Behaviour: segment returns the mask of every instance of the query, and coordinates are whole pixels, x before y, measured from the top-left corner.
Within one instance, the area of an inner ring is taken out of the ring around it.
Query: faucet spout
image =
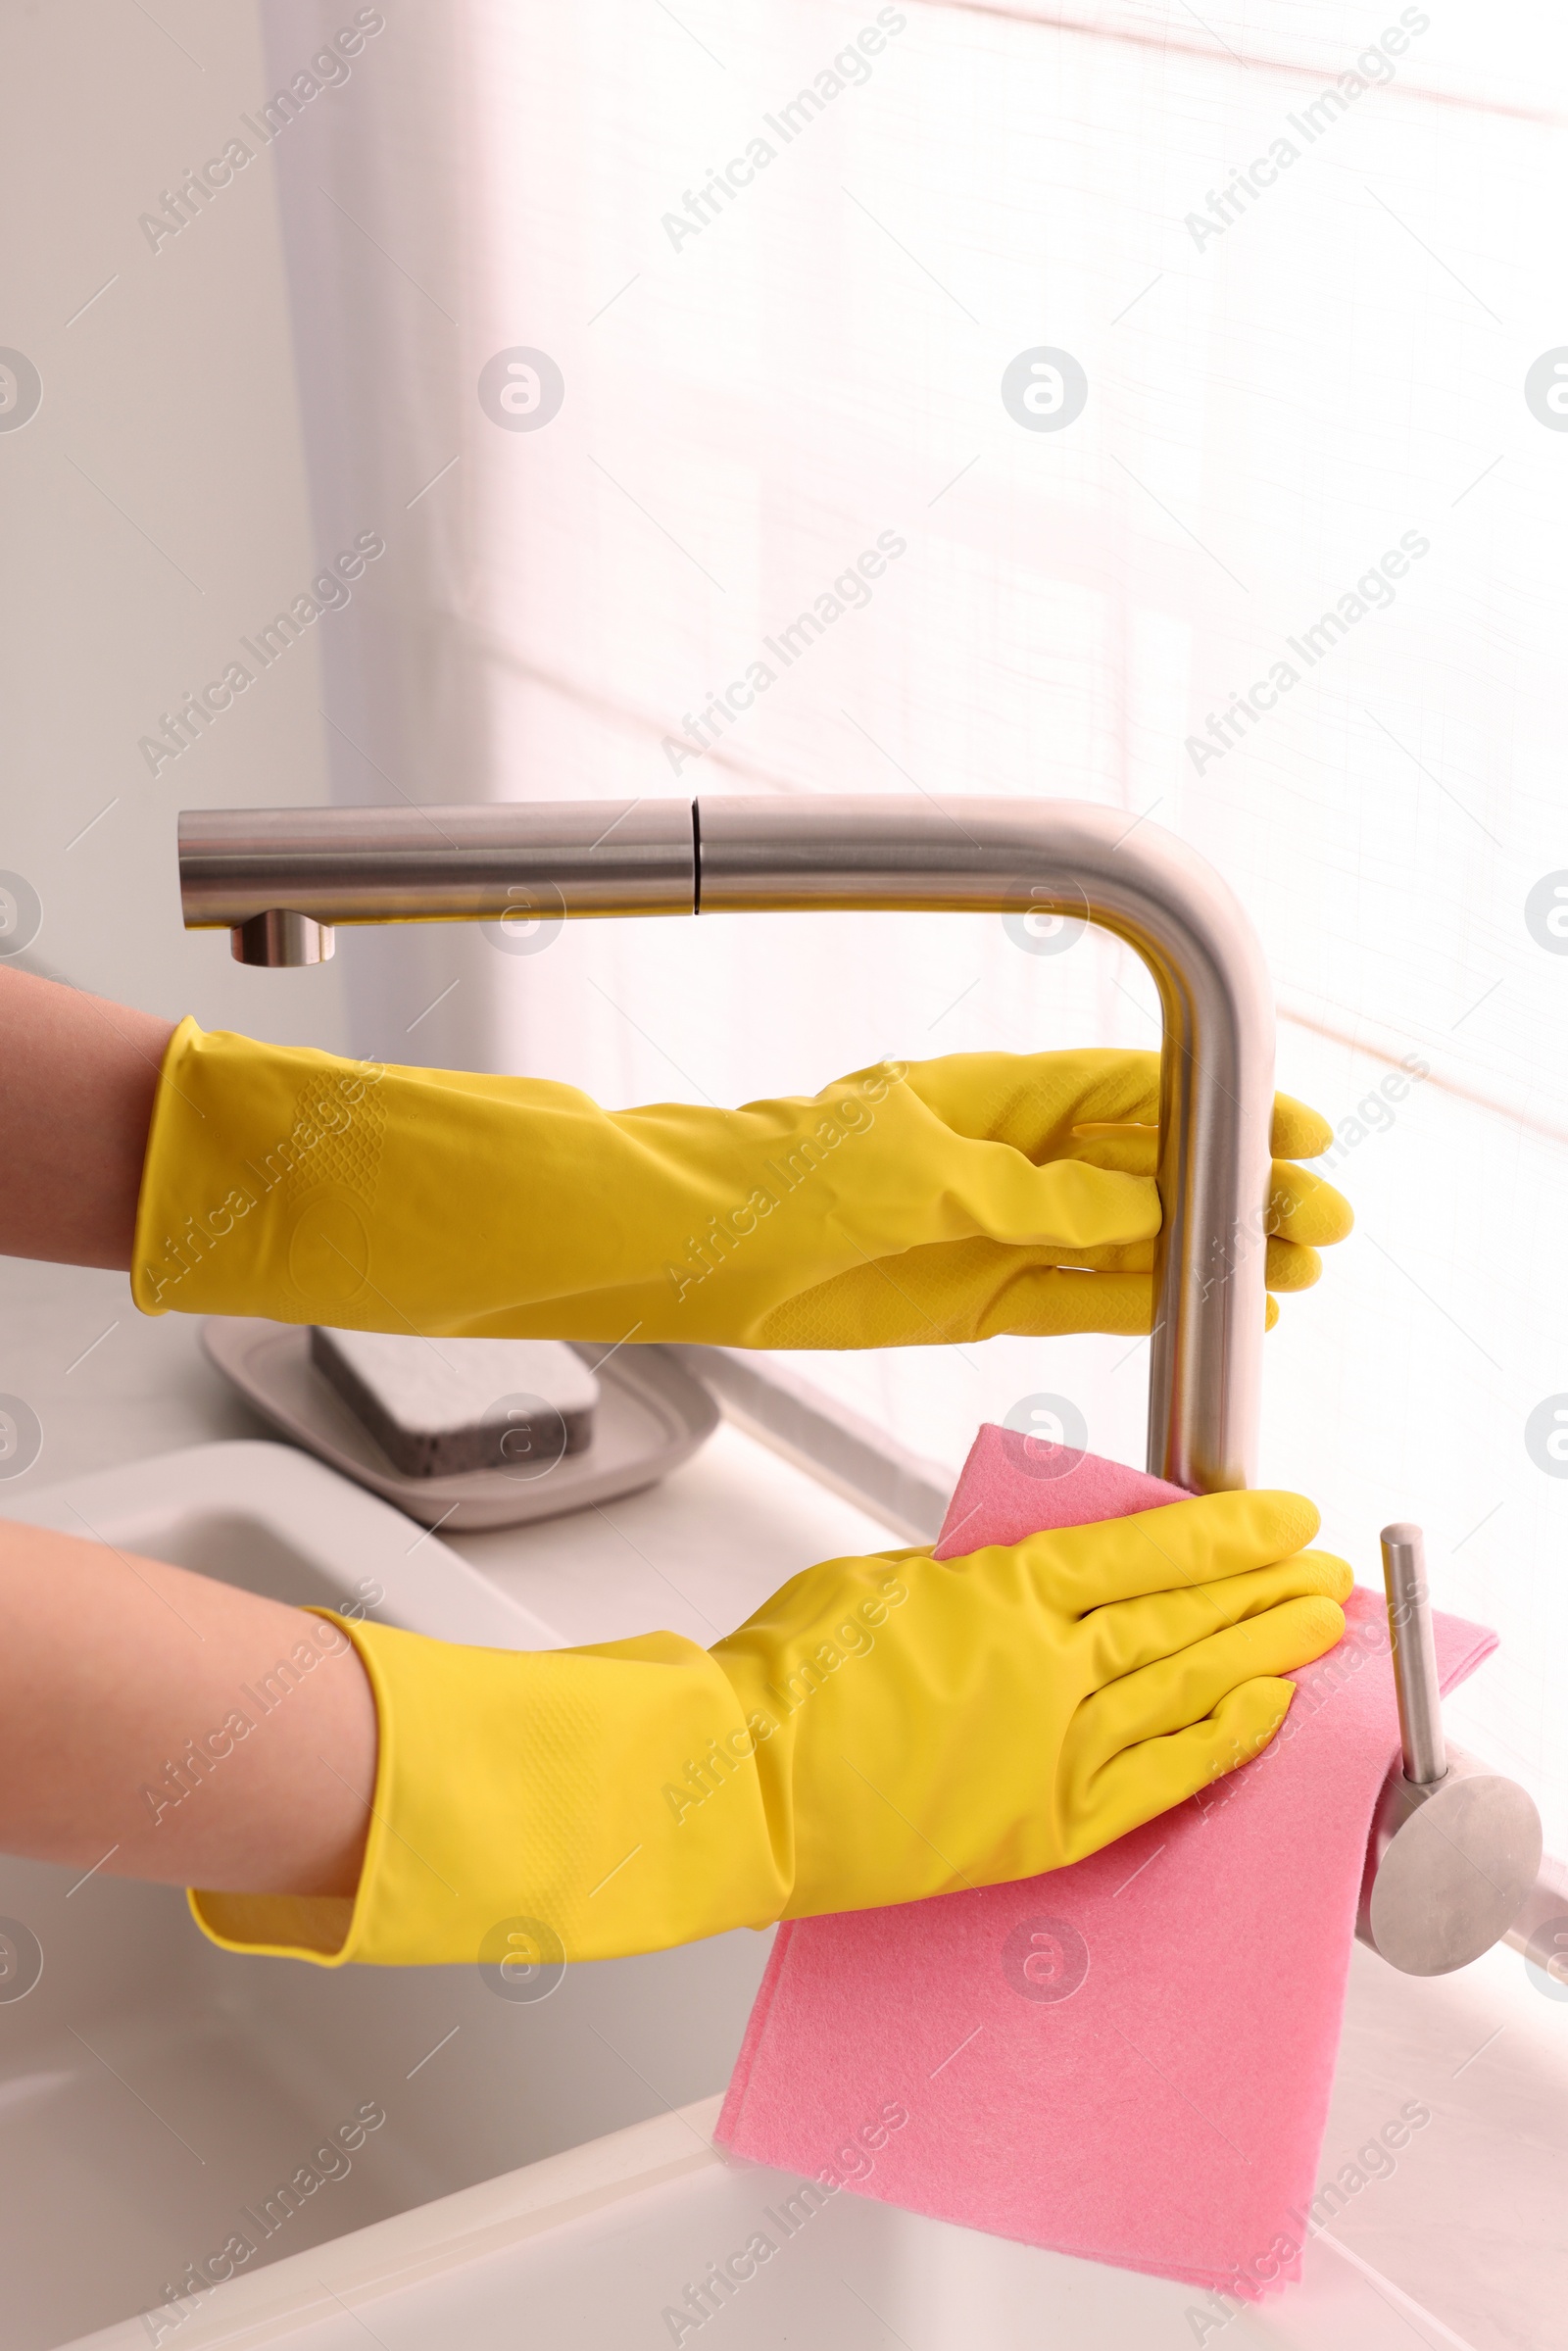
[[[229,927],[246,961],[314,960],[332,925],[440,920],[503,921],[522,910],[574,917],[814,909],[999,913],[1019,923],[1103,926],[1128,943],[1152,971],[1163,1016],[1157,1181],[1163,1213],[1155,1253],[1147,1461],[1157,1474],[1197,1492],[1245,1487],[1255,1470],[1263,1333],[1273,1064],[1273,1000],[1260,948],[1246,914],[1216,870],[1168,831],[1099,805],[1059,800],[815,796],[808,798],[188,811],[180,819],[180,873],[186,927]]]

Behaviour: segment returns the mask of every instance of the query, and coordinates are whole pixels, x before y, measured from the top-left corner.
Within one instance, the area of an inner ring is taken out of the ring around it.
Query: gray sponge
[[[572,1349],[561,1342],[406,1336],[312,1327],[311,1358],[404,1475],[430,1477],[498,1468],[523,1478],[541,1474],[564,1453],[583,1451],[591,1441],[600,1382]]]

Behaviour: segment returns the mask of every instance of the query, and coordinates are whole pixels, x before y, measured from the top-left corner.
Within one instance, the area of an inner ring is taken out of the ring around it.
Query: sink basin
[[[0,1860],[0,1912],[35,1933],[46,1960],[37,1987],[0,2010],[0,2348],[126,2351],[162,2341],[184,2351],[515,2350],[523,2340],[602,2351],[711,2336],[734,2351],[856,2351],[887,2340],[916,2351],[1032,2351],[1043,2342],[1131,2351],[1205,2341],[1231,2351],[1398,2351],[1416,2341],[1496,2351],[1557,2342],[1568,2283],[1561,2215],[1568,2192],[1568,2017],[1501,1947],[1451,1979],[1405,1979],[1357,1946],[1320,2179],[1332,2181],[1411,2095],[1427,2101],[1435,2122],[1308,2246],[1303,2286],[1257,2311],[1223,2316],[1185,2286],[1005,2242],[843,2193],[813,2208],[796,2179],[719,2157],[710,2134],[768,1945],[746,1934],[645,1959],[572,1968],[546,2000],[503,2002],[468,1968],[334,1972],[222,1955],[200,1940],[175,1892]],[[870,1543],[876,1534],[732,1430],[720,1430],[698,1463],[627,1513],[466,1540],[467,1558],[309,1457],[270,1444],[214,1444],[0,1502],[0,1514],[100,1533],[290,1600],[368,1598],[388,1620],[500,1645],[609,1638],[656,1621],[733,1623],[799,1559]],[[211,2265],[241,2229],[258,2248],[216,2296],[164,2305],[192,2263]],[[761,2229],[778,2252],[719,2308],[689,2297]]]
[[[1563,2336],[1564,2064],[1554,2011],[1525,1981],[1515,1955],[1497,1950],[1458,1978],[1404,1979],[1356,1945],[1348,2031],[1319,2177],[1329,2181],[1413,2090],[1430,2101],[1432,2126],[1306,2245],[1301,2284],[1248,2311],[1176,2282],[1009,2242],[720,2155],[710,2141],[719,2099],[698,2100],[237,2278],[170,2337],[181,2351],[515,2351],[525,2343],[597,2351],[711,2342],[721,2351],[876,2351],[884,2344],[911,2351],[1177,2351],[1196,2342],[1228,2351],[1545,2351]],[[108,2329],[72,2351],[137,2351],[150,2337],[140,2321]]]
[[[7,2351],[42,2351],[120,2321],[137,2320],[129,2340],[192,2340],[158,2310],[191,2264],[208,2265],[237,2233],[254,2241],[248,2273],[722,2089],[766,1958],[768,1937],[742,1933],[657,1956],[572,1967],[547,1998],[517,2001],[493,1995],[475,1967],[340,1971],[220,1954],[198,1935],[179,1891],[0,1857],[0,1921],[19,1921],[43,1949],[43,1973],[29,1992],[0,2005],[0,2338]],[[366,1604],[380,1620],[453,1640],[508,1647],[554,1646],[564,1637],[399,1512],[290,1446],[241,1441],[194,1447],[0,1501],[0,1514],[153,1554],[291,1603]]]

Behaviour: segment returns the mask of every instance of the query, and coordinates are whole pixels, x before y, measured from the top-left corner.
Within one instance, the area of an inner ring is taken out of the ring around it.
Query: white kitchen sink
[[[1515,1954],[1497,1951],[1460,1978],[1415,1983],[1356,1949],[1348,2034],[1320,2168],[1325,2180],[1412,2093],[1431,2104],[1432,2122],[1391,2176],[1372,2180],[1305,2251],[1303,2282],[1258,2309],[1227,2313],[1192,2287],[1009,2242],[841,2192],[819,2203],[790,2175],[722,2159],[710,2143],[717,2098],[663,2114],[236,2279],[169,2337],[182,2351],[653,2351],[673,2341],[730,2351],[1557,2351],[1564,2341],[1564,2059],[1553,2008],[1529,1987]],[[111,2329],[74,2351],[134,2351],[150,2339],[139,2323]],[[715,2264],[739,2282],[714,2287]]]
[[[41,2351],[159,2305],[190,2263],[206,2264],[247,2221],[304,2165],[321,2183],[278,2204],[252,2270],[722,2088],[766,1957],[768,1938],[745,1933],[650,1958],[575,1966],[549,1997],[532,2003],[494,1996],[473,1967],[341,1971],[221,1954],[197,1935],[179,1891],[0,1857],[0,1920],[19,1921],[43,1949],[43,1975],[24,1998],[0,2001],[0,2347]],[[289,1602],[370,1602],[380,1620],[461,1641],[514,1647],[552,1646],[566,1638],[398,1512],[290,1446],[240,1442],[204,1445],[3,1500],[0,1513],[177,1562]],[[315,2160],[342,2125],[363,2144]],[[127,2339],[154,2339],[139,2319]]]
[[[0,1913],[26,1923],[45,1949],[45,1974],[24,2000],[0,2003],[0,2351],[129,2351],[160,2339],[182,2350],[514,2351],[652,2351],[674,2340],[688,2287],[767,2229],[778,2253],[681,2339],[741,2351],[1187,2351],[1197,2341],[1236,2351],[1559,2351],[1568,2304],[1568,2015],[1504,1948],[1451,1979],[1402,1979],[1357,1946],[1320,2174],[1329,2180],[1408,2097],[1427,2102],[1434,2125],[1309,2247],[1302,2286],[1221,2325],[1192,2288],[1009,2243],[840,2193],[786,2237],[776,2223],[801,2183],[716,2153],[710,2135],[768,1944],[745,1934],[647,1959],[576,1967],[538,2004],[496,1999],[469,1968],[328,1971],[223,1955],[200,1940],[176,1893],[0,1860]],[[137,1546],[291,1600],[353,1600],[367,1580],[386,1620],[498,1645],[550,1645],[670,1623],[694,1636],[736,1620],[805,1558],[874,1545],[877,1531],[727,1428],[694,1464],[630,1506],[448,1546],[306,1456],[270,1444],[214,1444],[0,1502],[0,1512]],[[144,2321],[189,2262],[209,2262],[303,2165],[328,2172],[218,2292]],[[341,2162],[317,2152],[363,2109],[386,2115]]]

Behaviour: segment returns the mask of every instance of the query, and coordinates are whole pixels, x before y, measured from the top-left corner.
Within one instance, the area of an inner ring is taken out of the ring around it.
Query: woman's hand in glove
[[[1055,1232],[1027,1236],[1018,1222],[1004,1235],[1004,1213],[970,1238],[916,1245],[896,1262],[882,1254],[800,1295],[776,1310],[760,1345],[833,1347],[853,1343],[824,1334],[849,1326],[863,1334],[852,1344],[884,1346],[978,1340],[1003,1334],[1147,1333],[1152,1324],[1152,1264],[1161,1212],[1154,1180],[1158,1143],[1159,1056],[1154,1053],[1090,1049],[1034,1055],[961,1054],[906,1067],[905,1083],[951,1137],[1002,1148],[1035,1167]],[[1275,1096],[1265,1267],[1268,1294],[1306,1290],[1321,1274],[1320,1249],[1346,1238],[1354,1223],[1349,1204],[1335,1188],[1297,1161],[1328,1150],[1333,1131],[1320,1114],[1286,1094]],[[1267,1296],[1267,1328],[1280,1317],[1274,1295]]]
[[[799,1575],[710,1651],[668,1633],[559,1653],[519,1653],[458,1646],[365,1623],[346,1625],[376,1694],[379,1760],[366,1861],[355,1901],[201,1892],[196,1916],[220,1941],[335,1961],[429,1964],[508,1956],[580,1959],[645,1951],[781,1918],[897,1903],[1029,1876],[1075,1861],[1191,1795],[1266,1745],[1295,1693],[1284,1674],[1320,1656],[1341,1638],[1351,1571],[1341,1560],[1302,1548],[1319,1525],[1311,1504],[1291,1494],[1228,1492],[939,1562],[917,1550],[831,1561]]]
[[[858,1071],[813,1097],[764,1100],[735,1110],[664,1103],[610,1114],[576,1090],[548,1082],[362,1064],[200,1029],[183,1021],[164,1059],[142,1181],[131,1277],[137,1305],[431,1334],[691,1341],[760,1347],[848,1347],[970,1341],[1004,1332],[1147,1331],[1151,1321],[1158,1067],[1155,1054],[1096,1050],[1028,1055],[969,1054]],[[1292,1156],[1326,1149],[1330,1130],[1314,1113],[1280,1096],[1266,1272],[1271,1289],[1302,1288],[1318,1275],[1317,1249],[1350,1229],[1348,1203]]]

